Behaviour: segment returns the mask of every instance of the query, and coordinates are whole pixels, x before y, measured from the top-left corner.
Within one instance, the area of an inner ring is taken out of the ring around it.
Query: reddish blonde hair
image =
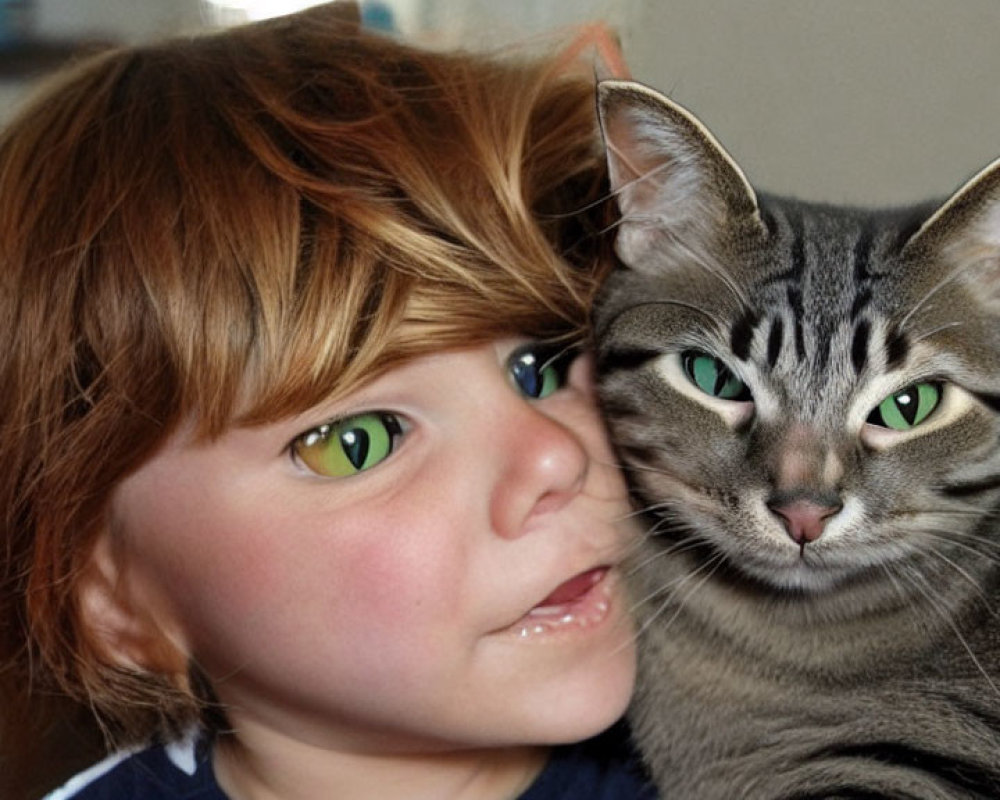
[[[149,458],[183,419],[195,419],[202,437],[214,437],[229,426],[262,424],[302,411],[424,352],[472,344],[513,333],[546,338],[581,337],[599,270],[598,210],[581,213],[605,192],[590,83],[554,59],[508,60],[420,51],[355,29],[333,7],[322,8],[212,36],[109,52],[63,74],[0,137],[0,425],[3,654],[19,673],[85,701],[126,741],[187,725],[199,712],[192,692],[168,679],[105,664],[82,620],[74,583],[101,531],[109,495],[119,482]]]

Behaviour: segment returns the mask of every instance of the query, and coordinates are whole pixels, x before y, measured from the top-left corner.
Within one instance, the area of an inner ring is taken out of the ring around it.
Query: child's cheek
[[[339,554],[343,560],[336,570],[342,580],[337,602],[341,609],[340,617],[345,612],[355,619],[364,619],[372,636],[380,636],[386,631],[398,636],[398,629],[404,626],[427,625],[440,611],[440,598],[446,595],[449,589],[447,578],[439,574],[428,552],[414,552],[398,539],[391,539],[369,543]]]

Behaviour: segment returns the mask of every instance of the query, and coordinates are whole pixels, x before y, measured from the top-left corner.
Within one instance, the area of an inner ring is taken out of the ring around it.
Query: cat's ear
[[[973,284],[975,295],[1000,308],[1000,159],[997,159],[958,189],[919,229],[905,244],[904,253],[920,257],[925,254],[941,260],[954,269],[953,273],[957,278]]]
[[[763,232],[756,195],[741,169],[712,135],[692,114],[656,91],[633,81],[602,81],[598,87],[599,116],[606,147],[611,188],[617,195],[622,218],[617,241],[618,253],[627,264],[641,268],[644,255],[666,235],[675,241],[702,242],[739,222]]]

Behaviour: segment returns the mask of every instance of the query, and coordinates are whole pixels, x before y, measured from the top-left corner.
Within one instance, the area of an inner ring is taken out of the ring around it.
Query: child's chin
[[[634,685],[634,669],[623,668],[621,674],[605,676],[598,687],[588,690],[580,689],[575,702],[565,702],[570,699],[566,696],[550,718],[551,726],[539,744],[558,745],[585,740],[597,735],[609,728],[624,715],[628,707]]]

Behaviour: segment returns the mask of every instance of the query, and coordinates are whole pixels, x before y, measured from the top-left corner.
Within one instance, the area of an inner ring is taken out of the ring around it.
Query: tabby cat
[[[641,666],[631,723],[666,800],[756,798],[1000,798],[1000,271],[1000,161],[983,171],[942,205],[874,211],[811,204],[759,194],[709,132],[692,115],[650,89],[630,82],[602,83],[599,103],[612,180],[622,214],[615,247],[623,264],[611,277],[596,308],[600,393],[616,445],[650,530],[635,560],[631,581],[640,616]]]

